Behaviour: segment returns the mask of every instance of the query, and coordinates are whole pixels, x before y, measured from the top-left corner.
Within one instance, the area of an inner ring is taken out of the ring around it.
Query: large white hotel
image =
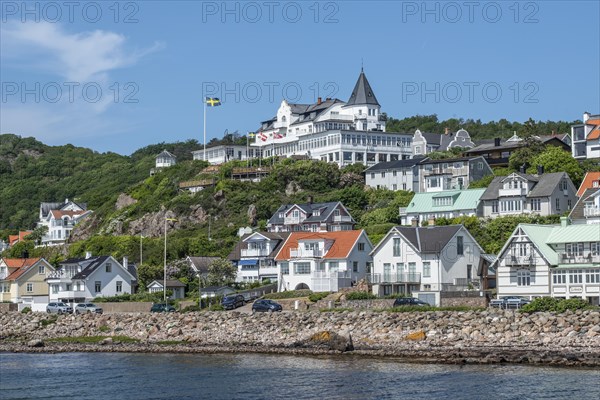
[[[369,166],[382,162],[411,158],[412,134],[386,133],[386,117],[380,113],[381,107],[362,69],[348,102],[337,99],[320,99],[314,104],[293,104],[283,99],[275,117],[263,122],[256,135],[254,143],[250,144],[250,152],[246,155],[246,149],[240,146],[229,159],[245,159],[261,153],[263,157],[280,156],[288,157],[299,156],[336,163],[340,166],[359,163]],[[213,164],[227,161],[220,157],[209,157],[209,149],[207,149],[207,160]],[[203,159],[203,151],[194,151],[194,159]]]

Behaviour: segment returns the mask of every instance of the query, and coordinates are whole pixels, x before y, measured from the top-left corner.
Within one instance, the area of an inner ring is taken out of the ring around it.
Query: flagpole
[[[204,127],[203,132],[203,160],[206,161],[206,112],[207,104],[206,99],[205,97],[204,104],[204,114],[203,123]]]

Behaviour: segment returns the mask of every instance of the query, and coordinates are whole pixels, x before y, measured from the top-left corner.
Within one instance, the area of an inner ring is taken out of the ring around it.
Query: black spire
[[[346,105],[348,106],[355,105],[363,105],[367,104],[380,106],[368,81],[361,66],[361,72],[358,79],[356,84],[348,101]]]

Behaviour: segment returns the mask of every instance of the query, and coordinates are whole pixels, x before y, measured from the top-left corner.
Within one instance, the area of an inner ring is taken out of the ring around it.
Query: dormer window
[[[433,205],[436,206],[448,206],[452,205],[452,197],[450,196],[445,196],[443,197],[437,197],[433,199]]]
[[[286,122],[287,121],[286,116],[282,116],[282,122]]]

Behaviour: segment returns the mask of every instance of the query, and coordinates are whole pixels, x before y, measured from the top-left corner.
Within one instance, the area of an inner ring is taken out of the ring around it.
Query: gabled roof
[[[196,257],[188,256],[187,258],[191,263],[196,271],[198,271],[202,273],[208,273],[208,267],[215,261],[220,259],[220,257],[208,257],[204,256],[200,257]]]
[[[21,276],[33,266],[43,259],[38,258],[14,259],[5,258],[3,260],[9,269],[16,269],[10,273],[4,280],[13,281],[17,279]]]
[[[24,241],[26,237],[32,233],[34,232],[32,231],[27,230],[29,231],[19,231],[17,235],[9,235],[9,240],[8,242],[9,246],[12,246],[18,242]]]
[[[577,196],[581,197],[584,191],[585,192],[587,189],[592,188],[600,188],[600,172],[587,172],[577,192]],[[597,186],[593,186],[595,181]]]
[[[481,156],[472,156],[468,157],[458,157],[454,158],[436,159],[432,159],[428,157],[418,163],[423,165],[428,164],[435,164],[448,163],[448,164],[460,161],[469,161],[469,162],[477,159],[481,159],[484,161],[486,160]]]
[[[78,217],[87,213],[89,213],[92,211],[83,210],[79,211],[63,210],[51,210],[50,213],[55,219],[59,219],[63,217],[64,216],[68,216],[72,218],[74,217]]]
[[[593,126],[592,130],[591,130],[586,138],[587,141],[595,140],[600,138],[600,116],[595,116],[593,117],[588,119],[585,123],[585,125],[589,125]]]
[[[343,259],[347,258],[361,236],[365,230],[351,230],[347,231],[325,232],[292,232],[274,259],[281,261],[290,259],[290,250],[299,247],[299,242],[310,240],[319,240],[332,241],[332,244],[322,258],[329,259]],[[367,242],[370,239],[366,238]]]
[[[176,156],[166,150],[164,150],[156,156],[156,158],[163,157],[176,158]]]
[[[365,172],[387,171],[392,170],[399,170],[413,167],[425,158],[425,156],[418,156],[410,159],[406,159],[387,162],[381,162],[370,167],[365,170]]]
[[[346,105],[348,106],[357,105],[365,105],[367,104],[380,106],[369,83],[363,70],[361,68],[361,72],[350,97]]]
[[[538,197],[546,197],[551,195],[563,178],[570,179],[565,172],[558,172],[554,173],[546,173],[539,176],[521,173],[513,173],[533,183],[536,185],[527,193],[527,198]],[[481,200],[494,200],[499,198],[499,190],[503,187],[503,182],[508,176],[497,176],[490,183],[481,197]]]
[[[421,253],[424,254],[428,253],[433,254],[441,252],[455,235],[464,227],[461,225],[450,225],[446,226],[409,227],[398,226],[394,228],[411,243],[411,245]]]
[[[600,188],[588,188],[582,193],[577,202],[569,214],[569,218],[575,221],[578,220],[585,220],[584,210],[585,206],[585,202],[590,201],[594,195],[600,195]]]
[[[290,126],[296,125],[315,120],[328,109],[332,106],[336,104],[344,104],[344,102],[338,99],[328,99],[319,103],[308,105],[301,105],[295,104],[296,108],[292,108],[292,112],[299,114],[298,120],[290,124]],[[295,112],[294,109],[299,111],[302,107],[306,107],[303,111]]]
[[[81,266],[83,269],[72,277],[73,280],[79,280],[87,278],[109,259],[111,259],[115,265],[121,266],[121,269],[131,275],[133,279],[137,279],[137,276],[129,271],[129,264],[127,270],[115,259],[111,256],[95,256],[97,257],[83,258],[74,258],[68,259],[59,263],[61,266],[65,265],[69,265],[76,264]]]
[[[524,141],[509,141],[510,139],[500,139],[500,146],[495,146],[495,139],[485,139],[477,141],[476,146],[466,151],[465,154],[477,154],[481,152],[485,152],[495,150],[499,151],[516,149],[525,145]],[[563,140],[568,135],[546,135],[538,137],[542,144],[549,144],[554,141],[566,147],[570,148],[570,145]]]
[[[171,280],[167,279],[166,282],[166,286],[167,288],[174,287],[185,287],[186,285],[180,281],[178,280]],[[163,287],[165,281],[161,280],[154,280],[149,285],[148,283],[147,288],[151,288],[150,287],[155,285],[156,284],[158,286]]]
[[[268,225],[280,225],[284,223],[284,218],[278,216],[281,213],[285,213],[296,206],[306,212],[305,213],[309,215],[304,222],[306,223],[326,221],[332,213],[337,207],[339,204],[347,213],[347,211],[341,202],[329,202],[325,203],[312,203],[294,204],[282,205],[273,215],[268,221]],[[313,215],[315,210],[321,210],[320,215],[318,216]]]
[[[236,261],[241,259],[241,251],[248,248],[248,242],[245,240],[252,236],[259,234],[267,238],[267,239],[276,241],[276,244],[270,253],[267,257],[270,258],[274,258],[277,254],[283,245],[290,234],[289,232],[255,232],[253,233],[242,236],[229,255],[228,259],[232,261]]]
[[[486,189],[484,188],[478,188],[476,189],[454,190],[439,192],[428,192],[416,193],[406,209],[406,214],[417,213],[441,212],[459,210],[472,210],[477,209],[480,199]],[[441,197],[452,197],[454,202],[450,205],[434,206],[434,199]]]

